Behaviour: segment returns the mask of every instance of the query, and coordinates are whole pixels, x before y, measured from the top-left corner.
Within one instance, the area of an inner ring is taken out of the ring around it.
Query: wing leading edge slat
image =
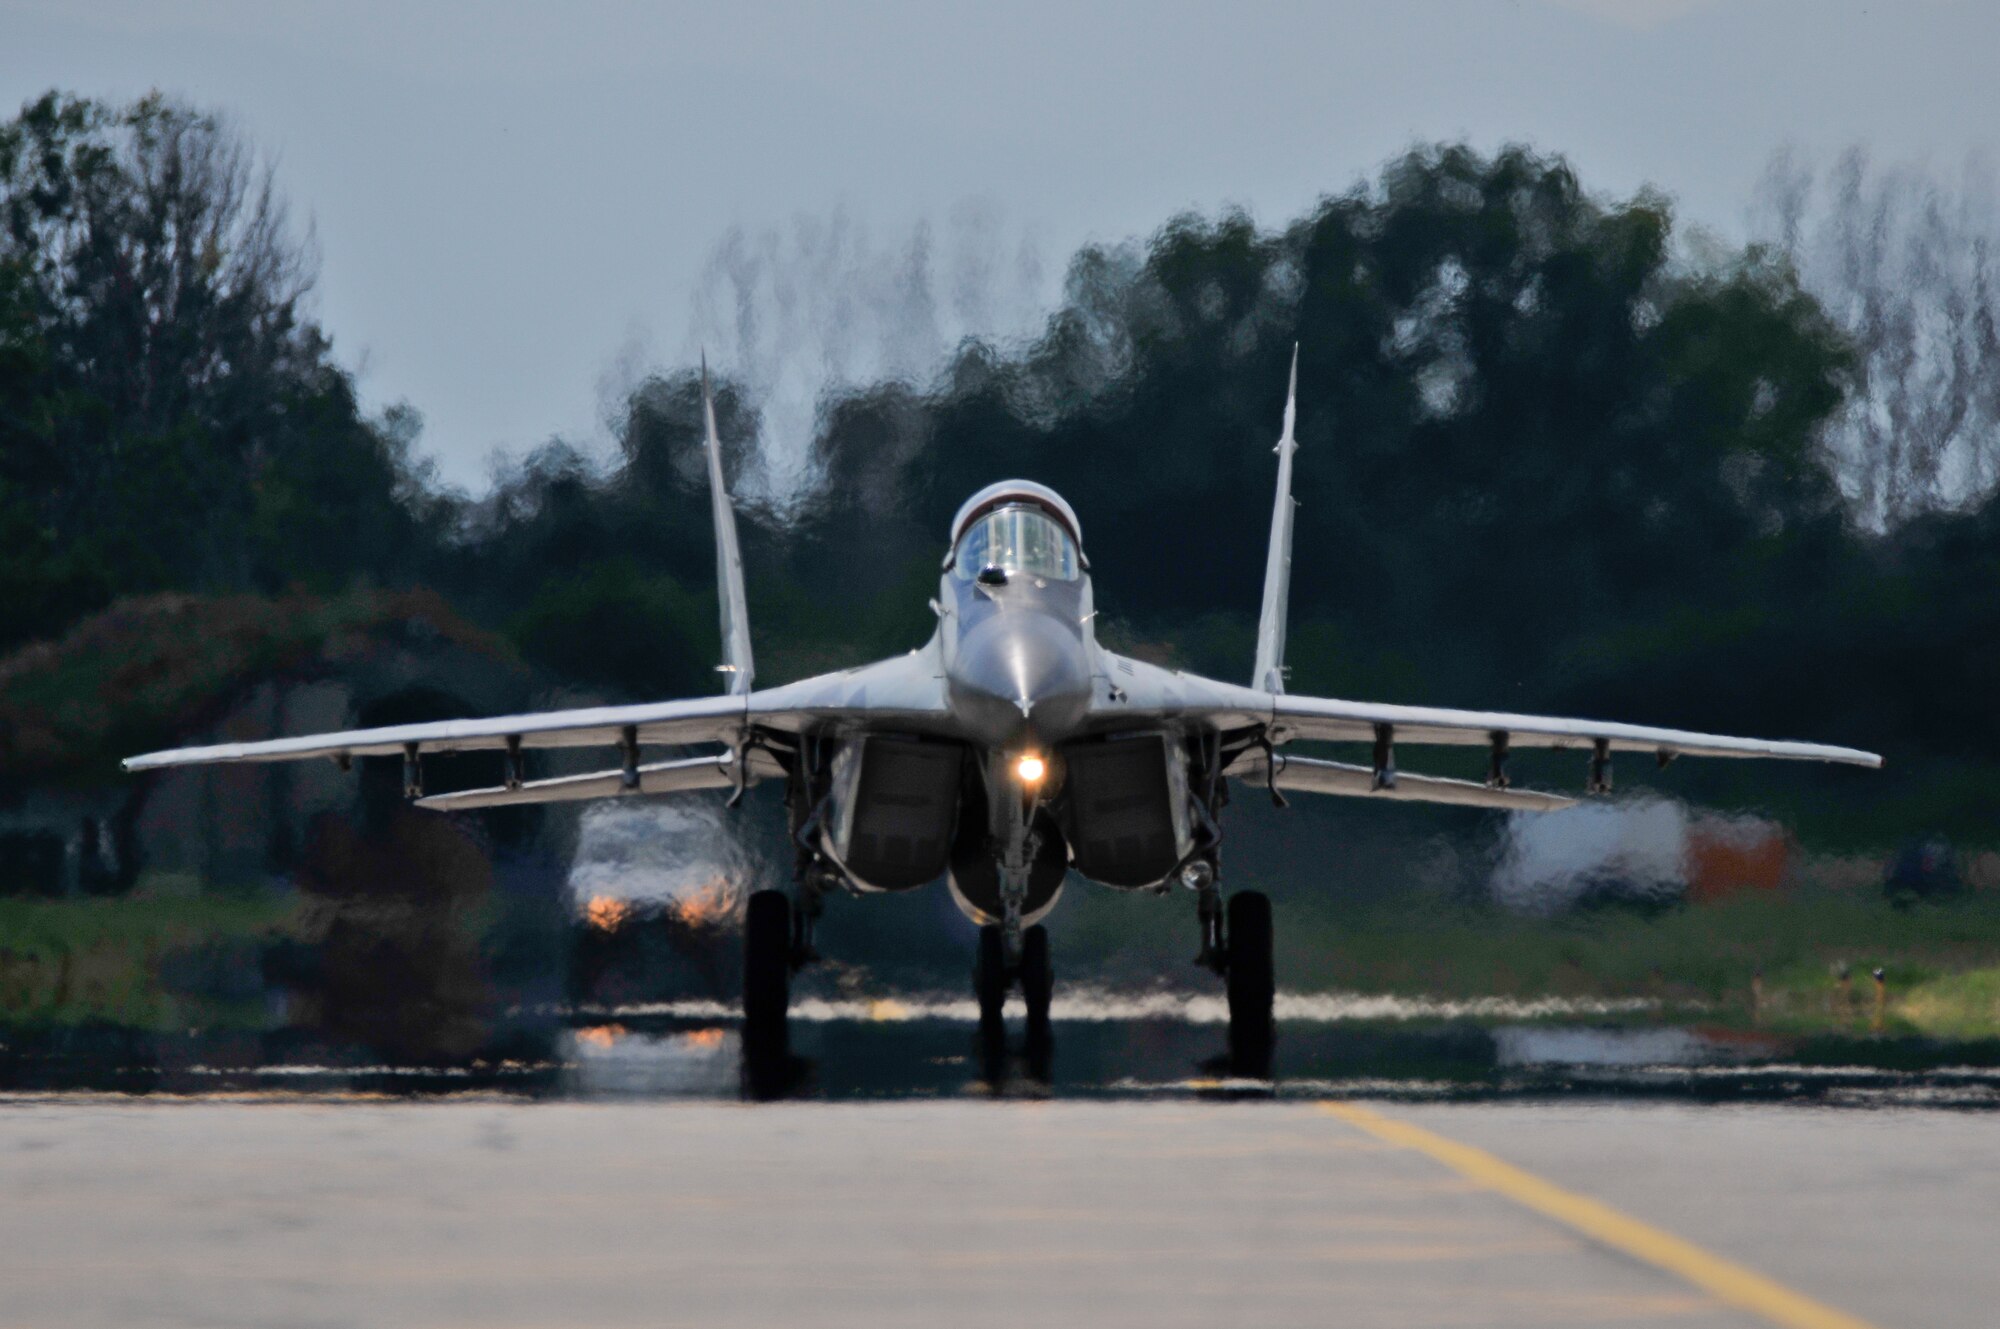
[[[747,719],[746,698],[740,695],[626,706],[598,707],[498,717],[410,724],[243,743],[228,743],[150,753],[124,760],[127,771],[240,761],[280,761],[322,757],[398,756],[414,743],[421,754],[506,749],[510,738],[518,738],[522,748],[617,746],[628,728],[635,730],[639,743],[651,745],[728,741],[742,729]]]

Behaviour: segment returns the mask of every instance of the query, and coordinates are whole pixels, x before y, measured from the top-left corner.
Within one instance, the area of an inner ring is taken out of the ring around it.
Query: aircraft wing
[[[1093,698],[1091,717],[1094,728],[1107,729],[1155,719],[1222,729],[1261,729],[1270,742],[1319,741],[1368,744],[1474,746],[1501,750],[1574,749],[1592,754],[1643,753],[1667,759],[1679,756],[1741,757],[1820,761],[1880,768],[1883,759],[1875,753],[1839,746],[1727,736],[1604,721],[1362,702],[1262,691],[1163,668],[1106,651],[1102,689]]]
[[[1381,737],[1384,725],[1393,743],[1489,747],[1502,740],[1507,748],[1572,749],[1613,752],[1642,752],[1665,758],[1682,756],[1767,758],[1829,762],[1879,768],[1883,760],[1878,754],[1851,748],[1813,743],[1745,738],[1593,720],[1371,703],[1282,694],[1272,696],[1272,741],[1308,740],[1371,743]]]
[[[424,754],[506,749],[513,738],[524,748],[618,746],[629,728],[640,745],[681,744],[727,741],[744,729],[749,714],[744,696],[716,697],[626,706],[595,707],[475,719],[438,721],[239,743],[228,743],[155,752],[128,758],[122,764],[129,771],[202,764],[400,755],[412,750]]]
[[[933,649],[751,693],[621,706],[594,707],[477,719],[450,720],[159,751],[129,758],[122,763],[129,772],[201,764],[399,755],[538,748],[646,746],[713,743],[740,744],[753,727],[790,732],[821,724],[889,724],[919,730],[946,723],[949,717]]]
[[[760,773],[755,761],[733,774],[711,761],[638,767],[635,753],[640,746],[721,743],[740,750],[753,728],[795,732],[807,727],[882,724],[923,731],[949,724],[937,642],[903,656],[766,690],[752,691],[753,667],[739,542],[724,479],[712,394],[704,358],[701,383],[705,449],[714,518],[726,696],[411,724],[153,752],[124,760],[127,771],[220,763],[403,755],[407,760],[433,753],[566,747],[618,747],[625,753],[620,770],[597,775],[531,782],[515,778],[505,790],[465,791],[454,807],[595,797],[606,778],[620,791],[701,787],[726,777],[751,778]]]

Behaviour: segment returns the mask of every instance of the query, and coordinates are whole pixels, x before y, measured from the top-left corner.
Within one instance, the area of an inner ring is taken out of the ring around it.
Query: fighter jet
[[[1514,749],[1575,749],[1586,755],[1587,792],[1610,791],[1613,755],[1782,758],[1880,767],[1878,755],[1845,747],[1741,738],[1609,722],[1353,701],[1289,694],[1284,661],[1292,539],[1297,367],[1295,347],[1277,452],[1276,488],[1254,666],[1241,685],[1131,659],[1102,646],[1079,514],[1051,488],[1028,480],[1001,481],[970,495],[951,522],[928,642],[900,657],[769,688],[756,689],[740,552],[704,365],[705,444],[718,569],[724,694],[712,697],[406,725],[156,752],[127,759],[131,772],[207,763],[401,756],[407,797],[437,811],[728,789],[732,807],[753,783],[783,780],[795,861],[790,889],[757,889],[746,902],[742,1006],[749,1027],[783,1027],[793,973],[816,958],[813,929],[828,895],[905,894],[944,877],[956,905],[981,928],[972,981],[983,1023],[997,1026],[1006,997],[1018,986],[1031,1024],[1046,1029],[1054,980],[1044,920],[1073,876],[1116,890],[1191,893],[1200,934],[1199,959],[1226,984],[1232,1048],[1269,1046],[1274,996],[1272,911],[1266,895],[1245,889],[1222,898],[1221,825],[1232,781],[1270,793],[1300,792],[1538,812],[1572,806],[1572,797],[1512,786],[1507,761]],[[488,750],[504,754],[503,785],[425,795],[426,756]],[[1488,753],[1484,782],[1400,772],[1398,746],[1478,746]],[[615,751],[618,765],[592,774],[527,779],[526,750],[581,747]],[[1294,754],[1295,744],[1360,744],[1372,755],[1364,764]]]

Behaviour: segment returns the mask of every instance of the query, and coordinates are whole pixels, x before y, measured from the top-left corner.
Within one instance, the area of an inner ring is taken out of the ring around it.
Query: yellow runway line
[[[1751,1270],[1626,1215],[1598,1201],[1568,1191],[1481,1150],[1354,1104],[1324,1101],[1321,1109],[1380,1141],[1426,1155],[1468,1179],[1560,1223],[1594,1241],[1673,1274],[1727,1304],[1755,1314],[1786,1329],[1874,1329],[1868,1322],[1831,1308]]]

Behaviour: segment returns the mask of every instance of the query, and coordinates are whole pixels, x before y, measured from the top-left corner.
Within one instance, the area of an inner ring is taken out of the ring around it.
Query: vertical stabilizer
[[[742,560],[732,508],[726,486],[711,389],[704,354],[702,362],[702,408],[716,550],[723,661],[719,669],[727,675],[727,694],[744,694],[753,690],[754,670],[748,624]]]
[[[1295,343],[1281,436],[1275,449],[1279,462],[1252,686],[1271,693],[1285,692],[1284,652],[1295,503],[1291,495],[1293,456],[1297,446],[1294,438],[1298,353]]]

